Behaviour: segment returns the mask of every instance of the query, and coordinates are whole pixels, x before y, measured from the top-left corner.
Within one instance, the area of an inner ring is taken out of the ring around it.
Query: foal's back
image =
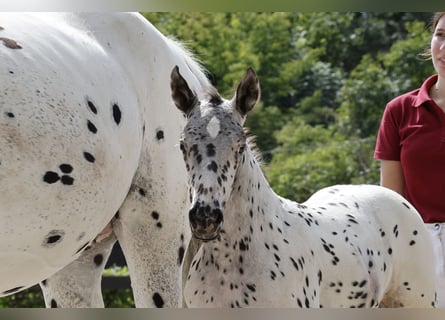
[[[339,185],[320,190],[302,204],[308,208],[302,211],[307,220],[309,213],[313,218],[313,223],[306,223],[307,237],[312,239],[308,242],[315,252],[319,252],[322,274],[323,272],[320,291],[320,305],[326,307],[372,307],[376,306],[399,307],[431,307],[435,300],[435,285],[433,275],[433,256],[429,236],[417,211],[400,195],[384,187],[369,185]]]

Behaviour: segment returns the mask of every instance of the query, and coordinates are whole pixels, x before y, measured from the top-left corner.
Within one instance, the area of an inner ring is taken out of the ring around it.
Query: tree
[[[397,41],[390,48],[389,52],[380,52],[375,58],[368,54],[363,55],[362,59],[350,74],[349,78],[345,82],[339,93],[339,99],[340,107],[338,111],[340,125],[346,134],[352,134],[364,138],[376,133],[379,125],[383,110],[387,102],[399,94],[418,87],[428,75],[433,73],[432,64],[421,60],[418,55],[424,51],[425,45],[431,37],[423,22],[406,23],[406,30],[411,34],[408,38]]]
[[[385,69],[369,55],[365,55],[359,65],[351,72],[350,77],[346,80],[344,85],[339,94],[340,107],[338,111],[339,119],[339,125],[347,135],[355,135],[362,138],[367,137],[376,133],[378,128],[384,107],[389,100],[397,94],[398,90],[397,85],[391,81]]]
[[[429,45],[431,38],[431,34],[423,22],[413,21],[405,24],[409,37],[398,41],[393,44],[388,52],[382,53],[378,56],[378,60],[382,62],[382,67],[386,70],[391,79],[391,81],[397,85],[397,94],[418,88],[429,75],[434,73],[432,62],[422,57],[422,54]]]
[[[281,146],[276,149],[273,159],[265,168],[266,174],[273,189],[282,196],[301,202],[305,201],[314,192],[324,187],[337,184],[360,184],[365,183],[374,184],[378,183],[378,163],[372,157],[375,142],[374,138],[361,139],[347,137],[333,127],[329,128],[324,128],[320,126],[311,126],[304,123],[295,118],[293,122],[289,122],[277,134],[277,140]]]

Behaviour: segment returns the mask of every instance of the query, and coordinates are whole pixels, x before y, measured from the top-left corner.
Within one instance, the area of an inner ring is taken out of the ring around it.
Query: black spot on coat
[[[46,172],[43,178],[44,181],[49,184],[52,184],[56,182],[60,179],[59,175],[55,172],[51,171],[47,171],[49,172]]]
[[[119,125],[121,121],[121,117],[122,117],[121,111],[118,105],[117,104],[113,104],[113,117],[115,122]]]
[[[178,251],[178,265],[181,265],[182,263],[185,252],[185,250],[183,246],[181,246]]]
[[[160,294],[156,292],[157,293],[154,293],[152,298],[154,303],[157,308],[163,308],[164,304],[163,298],[162,298]]]
[[[85,159],[89,162],[93,163],[95,162],[95,158],[92,154],[88,152],[84,152],[83,154]]]
[[[103,256],[102,254],[98,254],[94,256],[94,263],[97,265],[95,266],[100,266],[102,264],[103,260]]]
[[[64,234],[65,236],[65,232],[61,230],[52,230],[52,231],[48,233],[48,234],[45,238],[43,244],[44,247],[49,247],[61,242],[63,239]]]
[[[55,299],[51,299],[51,308],[58,308],[58,307],[57,303]]]
[[[94,133],[95,134],[97,133],[97,129],[95,125],[90,121],[88,119],[87,126],[90,132]]]
[[[71,165],[67,164],[61,164],[59,167],[62,172],[65,173],[71,173],[73,171],[73,167]]]
[[[72,185],[74,183],[74,179],[71,177],[67,175],[63,175],[61,178],[61,182],[65,185]]]
[[[162,130],[158,130],[156,133],[156,138],[158,141],[164,139],[164,131]]]
[[[89,99],[87,102],[87,103],[90,110],[95,114],[97,114],[97,109],[93,103],[93,101],[92,103]]]

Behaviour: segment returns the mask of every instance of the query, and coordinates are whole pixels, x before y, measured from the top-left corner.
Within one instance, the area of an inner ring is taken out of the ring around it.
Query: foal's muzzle
[[[223,216],[222,212],[220,208],[213,208],[209,205],[205,205],[197,203],[189,210],[189,219],[192,233],[194,237],[200,240],[207,241],[213,240],[218,236],[222,226],[223,222]]]

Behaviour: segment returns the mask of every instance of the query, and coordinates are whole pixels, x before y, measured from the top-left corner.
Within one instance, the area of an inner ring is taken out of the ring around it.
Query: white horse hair
[[[47,307],[103,307],[100,283],[102,271],[113,244],[118,239],[128,265],[136,307],[177,307],[182,305],[181,264],[191,233],[183,213],[188,208],[187,183],[177,140],[185,123],[182,115],[171,112],[174,107],[170,95],[168,70],[179,64],[191,86],[197,91],[209,86],[204,70],[180,44],[165,37],[142,16],[134,13],[0,13],[0,182],[0,295],[13,294],[40,282]]]

